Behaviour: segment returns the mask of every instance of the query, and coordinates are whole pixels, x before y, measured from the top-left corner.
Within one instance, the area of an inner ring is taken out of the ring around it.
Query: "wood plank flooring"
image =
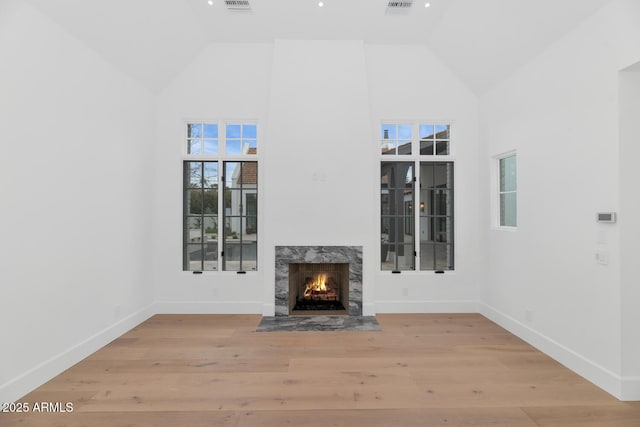
[[[0,426],[288,426],[510,426],[640,426],[640,402],[620,402],[479,314],[389,314],[376,316],[383,331],[369,332],[254,332],[261,318],[256,315],[156,315],[18,401],[33,404],[40,402],[73,402],[73,412],[12,414],[0,413]]]

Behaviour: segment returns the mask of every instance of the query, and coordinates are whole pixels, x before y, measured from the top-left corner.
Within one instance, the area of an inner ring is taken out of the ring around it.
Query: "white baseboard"
[[[640,401],[640,376],[635,376],[633,377],[622,377],[621,384],[621,395],[620,400],[627,401]]]
[[[365,316],[374,316],[376,313],[376,304],[372,303],[363,303],[362,308],[362,315]]]
[[[153,304],[154,313],[157,314],[262,314],[264,303],[261,301],[243,301],[239,302],[211,301],[199,302],[201,301],[186,302],[164,301],[158,301]]]
[[[275,316],[275,305],[274,303],[266,304],[263,303],[262,308],[262,315],[264,316],[271,317]]]
[[[376,301],[375,306],[376,313],[478,313],[478,305],[477,301],[462,300],[440,301],[434,301],[427,300],[423,301]]]
[[[620,400],[640,400],[640,377],[622,377],[590,360],[511,317],[481,302],[478,312],[530,344],[552,358]]]
[[[14,402],[70,367],[79,362],[101,348],[146,320],[154,314],[152,306],[150,305],[128,316],[59,354],[47,360],[0,386],[0,402]]]

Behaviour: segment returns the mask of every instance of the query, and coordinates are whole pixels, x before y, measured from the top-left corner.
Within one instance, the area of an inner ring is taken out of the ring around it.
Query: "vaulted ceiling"
[[[117,67],[154,91],[159,91],[211,42],[227,42],[270,43],[277,39],[363,40],[368,43],[401,44],[416,44],[428,47],[464,82],[478,94],[508,76],[532,57],[583,21],[610,0],[429,0],[430,6],[425,8],[425,0],[414,0],[411,8],[403,13],[388,13],[387,8],[388,0],[323,0],[323,7],[318,7],[319,0],[249,0],[251,11],[234,11],[227,9],[223,0],[212,0],[212,6],[205,0],[27,0]]]

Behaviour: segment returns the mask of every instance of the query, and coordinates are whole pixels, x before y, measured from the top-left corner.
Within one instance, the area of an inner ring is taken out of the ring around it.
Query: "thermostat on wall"
[[[597,222],[606,223],[615,223],[616,221],[616,213],[612,212],[601,212],[597,213]]]

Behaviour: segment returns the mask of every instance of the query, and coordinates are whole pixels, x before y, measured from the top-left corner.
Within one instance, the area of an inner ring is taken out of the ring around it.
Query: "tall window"
[[[517,175],[516,154],[512,153],[499,159],[499,225],[505,227],[517,227]]]
[[[420,229],[420,270],[453,270],[453,162],[420,162],[420,193],[421,199],[419,207]]]
[[[415,240],[413,207],[415,202],[414,163],[410,162],[384,162],[381,166],[381,206],[382,270],[407,270],[414,269]]]
[[[402,124],[382,124],[381,129],[381,178],[380,182],[381,210],[381,269],[397,272],[408,270],[437,271],[454,270],[453,193],[454,164],[450,157],[450,126],[444,124],[406,123]]]
[[[240,272],[257,269],[258,216],[258,175],[257,148],[257,125],[250,123],[188,123],[187,129],[186,157],[183,168],[184,205],[183,210],[183,270],[189,271],[224,270]]]

